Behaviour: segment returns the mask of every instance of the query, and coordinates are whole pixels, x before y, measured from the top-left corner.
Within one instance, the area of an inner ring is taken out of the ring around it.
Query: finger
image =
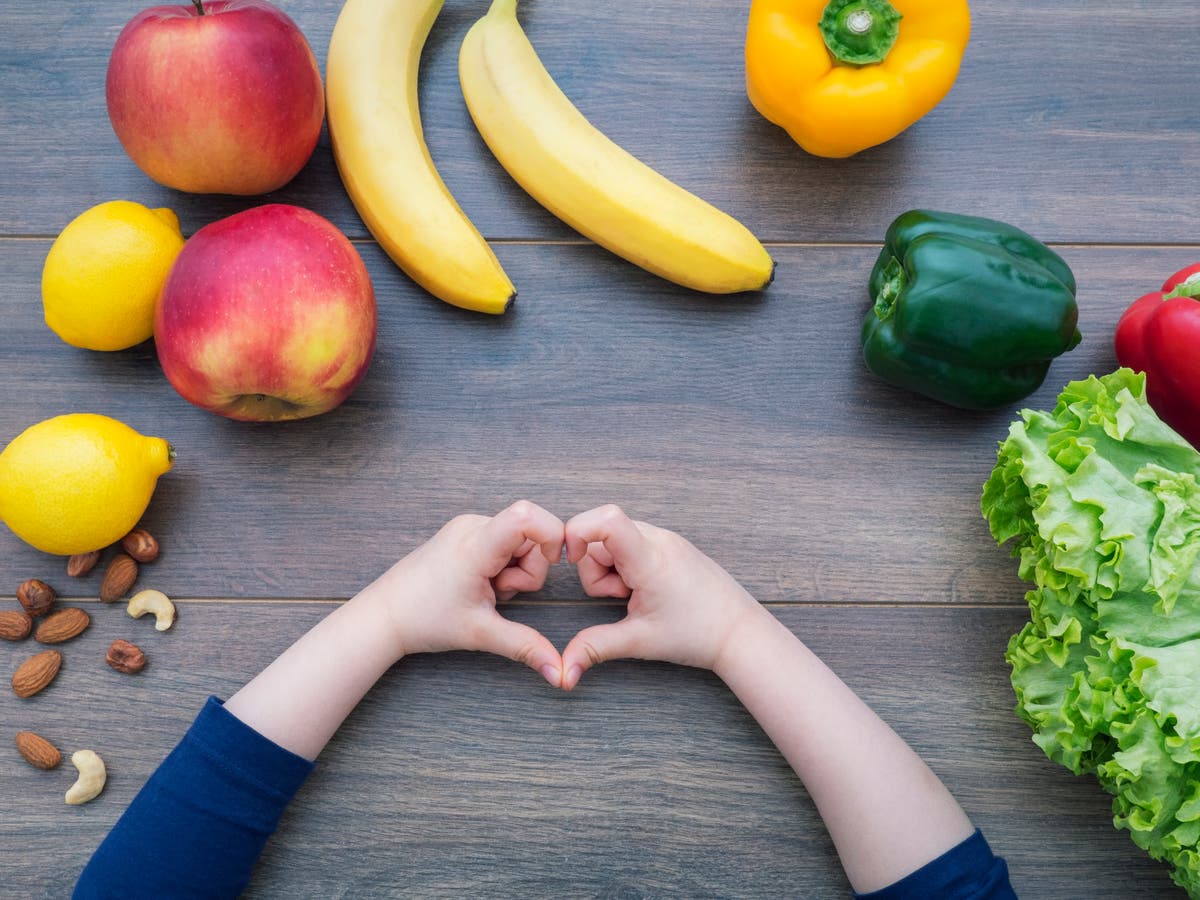
[[[503,656],[526,665],[540,673],[545,680],[554,687],[560,687],[562,682],[562,658],[547,638],[529,626],[506,619],[497,613],[490,619],[478,645],[477,649]]]
[[[508,566],[492,579],[493,589],[498,600],[507,601],[518,593],[538,590],[543,586],[550,564],[542,554],[538,544],[527,538]],[[530,552],[536,548],[539,552]]]
[[[563,675],[562,688],[572,690],[584,672],[594,665],[610,660],[624,658],[645,658],[644,628],[639,620],[626,617],[618,622],[588,627],[576,634],[568,644],[561,657]]]
[[[476,547],[479,553],[484,573],[491,577],[500,573],[530,540],[538,546],[543,557],[551,562],[556,562],[561,556],[564,526],[561,520],[541,507],[528,501],[518,501],[507,508],[485,523],[476,534]]]
[[[513,561],[516,565],[511,565],[500,572],[493,580],[493,586],[499,598],[505,600],[510,599],[515,593],[535,591],[542,587],[549,570],[550,564],[540,552],[529,552]]]
[[[652,567],[652,548],[641,528],[616,505],[606,505],[580,514],[571,519],[565,526],[565,535],[568,560],[576,564],[586,555],[588,544],[600,542],[611,556],[615,567],[632,588]]]
[[[601,597],[628,598],[632,591],[619,574],[611,567],[611,555],[604,553],[610,562],[607,566],[598,557],[594,548],[602,546],[594,543],[589,548],[588,552],[576,565],[581,584],[588,596]]]
[[[588,554],[603,566],[610,568],[614,567],[614,561],[611,553],[605,547],[602,543],[592,543],[588,545]]]

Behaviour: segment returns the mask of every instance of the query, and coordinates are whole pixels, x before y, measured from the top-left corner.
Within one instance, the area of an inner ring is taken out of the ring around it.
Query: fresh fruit
[[[370,278],[359,254],[335,226],[316,214],[292,205],[260,206],[208,225],[193,236],[177,260],[160,296],[155,327],[158,356],[168,380],[188,402],[230,418],[253,421],[298,419],[323,413],[341,404],[363,377],[373,356],[376,337],[376,305]]]
[[[1143,295],[1129,306],[1119,320],[1114,335],[1114,347],[1118,364],[1146,373],[1146,391],[1148,400],[1158,416],[1200,450],[1200,368],[1197,364],[1196,346],[1200,333],[1200,263],[1194,263],[1170,275],[1160,289]]]
[[[57,767],[61,761],[61,753],[49,741],[33,732],[24,731],[18,733],[15,737],[15,745],[21,756],[31,765],[42,770],[51,770]]]
[[[143,436],[125,424],[103,415],[80,413],[51,418],[28,428],[0,453],[0,517],[16,535],[43,552],[68,556],[101,549],[119,540],[137,524],[148,504],[159,476],[171,467],[175,451],[165,439]]]
[[[758,290],[770,283],[775,265],[759,241],[739,222],[644,165],[597,130],[556,86],[518,23],[515,0],[494,0],[488,13],[469,30],[460,50],[459,67],[462,90],[475,125],[502,166],[531,196],[566,223],[618,255],[666,279],[700,291],[724,293]]]
[[[504,313],[516,292],[490,247],[448,191],[436,169],[425,144],[418,104],[418,70],[423,46],[445,0],[347,0],[333,29],[326,66],[328,124],[336,163],[347,191],[368,229],[397,265],[429,292],[452,305],[487,313]]]
[[[108,66],[106,92],[109,117],[118,139],[135,164],[158,183],[187,192],[250,195],[267,193],[285,185],[304,167],[316,145],[325,111],[320,72],[308,41],[290,17],[265,0],[193,0],[192,5],[154,6],[135,15],[117,37]]]
[[[790,0],[752,0],[746,34],[745,63],[747,94],[753,106],[768,120],[780,126],[806,151],[823,157],[844,158],[893,138],[933,109],[954,85],[970,34],[970,14],[967,0],[893,0],[840,0],[800,3]]]
[[[55,650],[45,650],[31,657],[18,667],[11,678],[11,685],[14,692],[18,697],[27,699],[35,695],[47,687],[57,675],[62,663],[62,654]]]
[[[169,209],[150,209],[136,202],[118,200],[102,203],[85,211],[68,224],[53,243],[43,266],[42,291],[45,322],[60,338],[70,345],[92,350],[115,351],[138,345],[152,336],[155,304],[159,291],[184,243],[177,216]]]
[[[869,293],[873,302],[859,331],[866,366],[884,381],[955,407],[978,410],[995,408],[1026,398],[1041,386],[1055,358],[1074,348],[1081,340],[1075,276],[1065,260],[1043,243],[1011,224],[981,217],[927,210],[908,210],[892,221],[869,279]]]

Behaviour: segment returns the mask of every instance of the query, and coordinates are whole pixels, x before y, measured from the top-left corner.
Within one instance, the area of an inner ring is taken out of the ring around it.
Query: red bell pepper
[[[1194,445],[1200,448],[1200,262],[1180,270],[1166,280],[1161,290],[1145,295],[1133,303],[1120,318],[1115,335],[1116,356],[1121,365],[1146,373],[1147,399],[1160,418]]]

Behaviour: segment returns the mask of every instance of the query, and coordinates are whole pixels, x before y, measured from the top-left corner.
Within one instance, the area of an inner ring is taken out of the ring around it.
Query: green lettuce
[[[1093,774],[1113,797],[1114,826],[1128,830],[1136,845],[1172,865],[1172,878],[1194,898],[1200,898],[1200,565],[1200,452],[1158,419],[1145,399],[1144,376],[1122,368],[1112,374],[1067,384],[1052,412],[1024,410],[999,447],[995,467],[983,490],[981,509],[998,544],[1011,543],[1021,577],[1034,584],[1026,595],[1031,619],[1010,641],[1006,653],[1020,717],[1032,728],[1034,741],[1048,756],[1077,774]]]

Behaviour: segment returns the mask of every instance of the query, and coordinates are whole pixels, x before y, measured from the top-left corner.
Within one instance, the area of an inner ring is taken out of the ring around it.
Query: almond
[[[28,614],[35,618],[46,614],[52,606],[57,596],[53,588],[44,582],[36,579],[28,579],[19,586],[16,593],[17,598]]]
[[[28,637],[32,629],[32,619],[25,611],[8,610],[0,612],[0,639],[11,641],[18,641]]]
[[[74,555],[69,558],[67,565],[67,574],[71,577],[83,577],[90,573],[99,561],[101,555],[99,550],[87,553]]]
[[[68,641],[78,636],[90,625],[90,617],[85,610],[78,608],[65,608],[57,611],[45,618],[35,633],[36,640],[45,644],[56,644]]]
[[[138,564],[133,558],[126,554],[120,553],[110,563],[104,575],[100,589],[100,599],[105,602],[113,602],[120,599],[130,590],[138,576]]]
[[[149,563],[154,561],[159,553],[159,545],[156,539],[148,532],[143,529],[135,529],[123,538],[121,543],[122,547],[127,554],[139,563]]]
[[[112,669],[125,674],[133,674],[142,670],[146,664],[146,658],[143,651],[135,645],[125,640],[117,639],[112,644],[106,654],[106,662]]]
[[[12,677],[12,688],[19,698],[28,698],[34,696],[50,684],[57,674],[61,666],[62,656],[57,650],[46,650],[26,660],[16,671]]]
[[[32,732],[25,731],[17,734],[15,738],[15,743],[18,751],[25,760],[38,769],[51,770],[57,767],[61,761],[61,753],[46,739]]]

